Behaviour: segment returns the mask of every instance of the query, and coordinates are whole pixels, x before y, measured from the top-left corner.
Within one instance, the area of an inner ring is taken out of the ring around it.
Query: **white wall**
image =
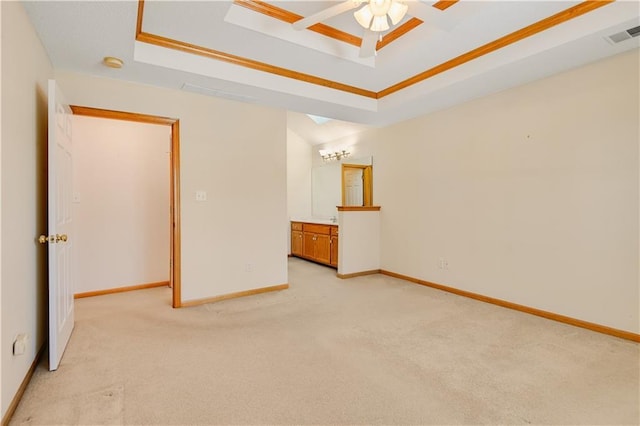
[[[75,270],[75,293],[80,293],[141,284],[169,281],[170,237],[170,126],[81,116],[74,116],[73,125],[74,160],[74,224],[76,255]]]
[[[287,132],[287,201],[289,217],[299,216],[306,217],[311,216],[311,170],[312,146],[298,135],[294,132],[288,129]]]
[[[338,274],[343,275],[366,272],[375,271],[380,269],[380,211],[338,211],[339,227],[339,238],[338,242],[339,246],[338,255]]]
[[[360,134],[359,153],[374,157],[374,203],[381,206],[381,269],[636,333],[640,332],[639,317],[639,128],[639,55],[637,50],[397,125]],[[440,256],[449,262],[449,270],[437,268]]]
[[[170,117],[180,119],[182,254],[182,301],[196,300],[235,292],[287,283],[287,277],[286,118],[286,111],[179,91],[66,72],[56,72],[56,79],[71,104]],[[205,202],[195,202],[196,190],[206,190],[209,199]]]
[[[38,235],[46,232],[46,201],[47,79],[52,76],[52,66],[20,2],[0,2],[2,10],[2,108],[1,219],[2,249],[1,258],[1,354],[1,386],[2,390],[1,413],[3,417],[46,337],[46,309],[47,295],[45,262],[46,246],[39,245],[36,241]],[[29,339],[25,354],[20,356],[12,356],[12,344],[18,333],[28,333]]]
[[[311,174],[312,146],[293,131],[287,129],[287,209],[289,218],[306,218],[311,217]],[[289,254],[291,249],[290,241],[291,235],[287,227],[287,248]]]

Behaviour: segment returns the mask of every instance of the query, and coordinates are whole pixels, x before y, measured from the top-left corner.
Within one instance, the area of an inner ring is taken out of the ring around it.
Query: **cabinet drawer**
[[[302,231],[303,227],[303,224],[299,222],[291,222],[291,230],[298,231]]]
[[[339,234],[338,226],[331,226],[330,235],[334,236],[338,236]]]
[[[330,225],[313,224],[305,223],[304,222],[303,227],[304,232],[329,235],[330,233]]]

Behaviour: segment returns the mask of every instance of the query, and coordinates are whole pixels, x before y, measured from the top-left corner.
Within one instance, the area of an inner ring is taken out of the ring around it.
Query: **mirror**
[[[342,162],[330,162],[312,168],[312,216],[316,218],[329,218],[337,216],[336,206],[343,205],[342,198]],[[344,160],[344,164],[372,166],[372,157],[362,157],[364,158],[348,159]]]
[[[318,218],[329,218],[337,216],[336,206],[340,205],[341,199],[341,195],[340,191],[341,185],[341,163],[331,163],[321,166],[312,168],[312,216]]]

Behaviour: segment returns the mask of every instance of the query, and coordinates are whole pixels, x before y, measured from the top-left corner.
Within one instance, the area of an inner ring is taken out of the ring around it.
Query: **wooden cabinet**
[[[294,256],[303,256],[303,240],[302,223],[292,222],[291,225],[291,254]]]
[[[309,259],[325,264],[330,262],[330,239],[329,235],[320,234],[311,232],[304,232],[303,243],[303,256]]]
[[[291,240],[291,252],[293,256],[303,256],[303,231],[292,231]]]
[[[337,243],[338,227],[334,225],[314,224],[315,223],[291,222],[291,239],[292,255],[335,267],[337,267]]]
[[[330,232],[330,265],[337,268],[338,264],[338,226],[332,226]]]

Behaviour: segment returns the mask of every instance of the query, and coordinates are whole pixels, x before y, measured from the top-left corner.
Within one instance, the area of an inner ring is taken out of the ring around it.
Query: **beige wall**
[[[75,293],[80,293],[169,280],[170,236],[170,148],[171,126],[80,116],[75,116],[73,122],[74,164],[74,224],[76,259],[75,264]]]
[[[286,111],[201,96],[194,94],[62,72],[57,76],[68,101],[74,104],[173,117],[181,119],[182,261],[183,300],[193,300],[287,282],[286,243],[287,216],[286,203]],[[46,337],[46,249],[35,242],[38,235],[46,231],[46,80],[54,75],[52,67],[20,3],[2,1],[2,245],[2,355],[2,416],[7,408]],[[27,354],[17,357],[10,356],[13,340],[17,334],[27,332],[30,337]],[[195,203],[195,190],[207,190],[208,202]]]
[[[178,91],[65,72],[56,72],[56,79],[71,104],[171,117],[180,119],[182,254],[182,301],[194,300],[257,288],[287,283],[286,242],[287,213],[286,207],[286,111],[240,103]],[[196,190],[206,190],[209,199],[205,202],[195,202]]]
[[[338,215],[339,227],[338,274],[346,275],[380,270],[380,211],[339,211]]]
[[[2,390],[3,386],[2,377],[2,355],[4,351],[3,340],[1,311],[0,313],[0,420],[4,418],[5,411],[3,407]],[[1,205],[2,195],[2,174],[0,171],[0,310],[2,306],[2,284],[1,280],[2,274],[2,211]],[[0,4],[0,99],[2,99],[2,81],[1,77],[2,71],[2,41],[4,38],[2,32],[2,11],[3,9]],[[0,102],[0,166],[2,163],[2,102]]]
[[[287,129],[287,209],[289,218],[302,218],[311,217],[311,172],[312,146],[293,131]],[[287,231],[288,251],[290,253],[290,232]]]
[[[639,333],[639,166],[639,53],[634,51],[397,125],[360,134],[359,153],[374,156],[374,202],[381,205],[381,268],[394,272],[632,332]],[[448,269],[439,269],[440,256],[448,261]]]
[[[299,216],[306,217],[311,216],[311,172],[312,146],[298,135],[291,130],[287,130],[287,200],[289,217]]]
[[[638,160],[638,51],[393,126],[365,133],[357,152],[374,156],[374,201],[381,206],[381,266],[385,269],[636,333],[639,329]],[[61,72],[56,75],[69,101],[76,104],[174,117],[181,119],[183,299],[190,300],[286,282],[286,116],[284,111],[118,81]],[[45,338],[46,284],[44,248],[34,242],[45,229],[45,203],[46,81],[53,69],[19,2],[1,2],[2,35],[1,222],[1,409],[3,415]],[[14,337],[24,331],[31,336],[25,356],[10,356]],[[195,190],[207,190],[208,202],[195,203]],[[449,270],[438,269],[437,258],[447,257]]]
[[[1,219],[2,249],[1,266],[1,289],[2,295],[1,318],[2,338],[0,349],[2,354],[1,377],[2,398],[1,409],[3,417],[9,405],[46,338],[46,271],[42,268],[45,264],[46,248],[36,243],[38,234],[46,232],[46,185],[47,79],[52,76],[52,67],[45,52],[36,35],[21,4],[17,2],[0,2],[2,10],[2,110]],[[18,333],[27,333],[29,338],[26,354],[19,356],[12,356],[12,344]]]

